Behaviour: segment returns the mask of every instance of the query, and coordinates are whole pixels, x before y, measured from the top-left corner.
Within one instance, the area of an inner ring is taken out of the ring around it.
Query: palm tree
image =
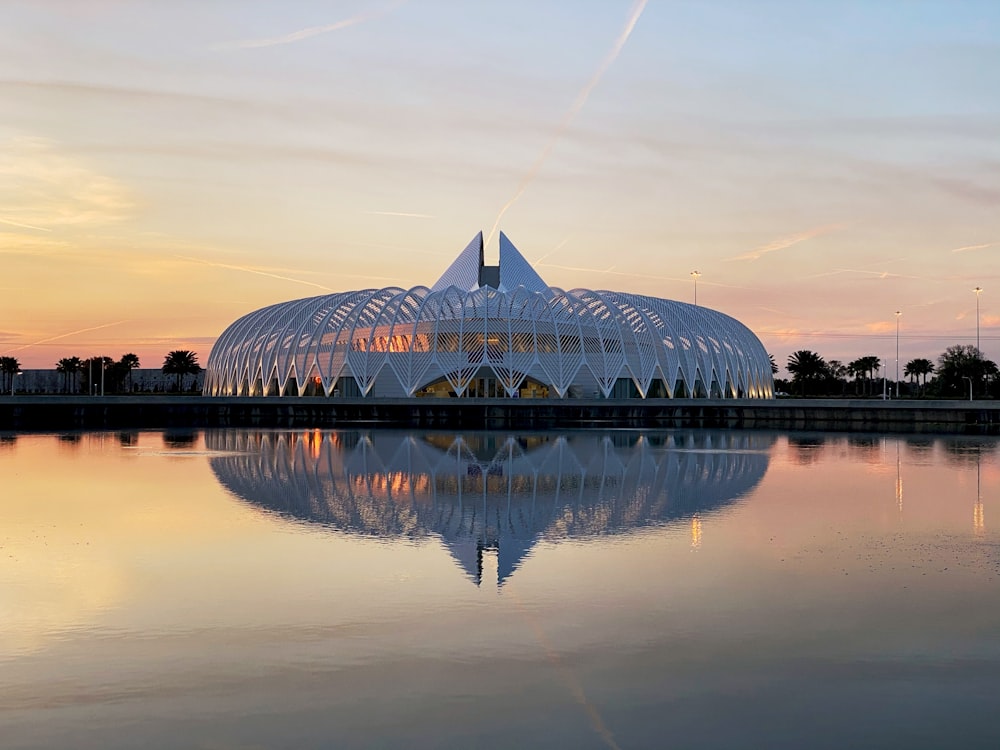
[[[132,370],[136,369],[140,367],[140,361],[137,355],[133,353],[125,353],[119,362],[122,368],[127,368],[128,372],[128,391],[132,392]]]
[[[879,357],[873,355],[869,355],[857,359],[851,362],[848,366],[850,370],[855,376],[856,379],[861,378],[866,386],[865,395],[870,395],[871,391],[871,386],[875,378],[875,374],[881,368],[881,361]]]
[[[13,379],[21,369],[18,359],[14,357],[5,356],[0,358],[0,372],[4,373],[3,389],[3,393],[8,393],[13,391]]]
[[[807,350],[799,350],[789,356],[786,368],[793,376],[793,382],[800,382],[800,392],[804,396],[807,382],[821,379],[827,372],[827,365],[821,356],[814,352]]]
[[[62,375],[63,386],[62,390],[65,394],[68,390],[68,358],[63,358],[56,362],[56,371]]]
[[[172,374],[176,375],[176,388],[178,392],[182,391],[183,380],[183,376],[187,374],[192,374],[196,375],[202,370],[197,361],[197,354],[191,351],[185,350],[176,350],[168,353],[165,358],[162,370],[164,374]]]
[[[776,362],[773,354],[769,354],[770,365],[771,369],[772,375],[776,375],[779,371],[779,367]]]
[[[60,359],[56,364],[56,370],[63,375],[63,392],[66,393],[70,392],[70,384],[72,383],[74,375],[79,372],[82,366],[82,362],[79,357],[74,356]]]
[[[926,377],[930,374],[934,372],[934,364],[931,360],[924,358],[916,358],[907,363],[904,370],[904,375],[909,375],[914,379],[922,377],[923,381],[921,387],[920,393],[922,394],[926,383]]]
[[[856,395],[862,395],[865,382],[866,369],[863,362],[860,358],[850,362],[847,366],[848,373],[854,378]]]

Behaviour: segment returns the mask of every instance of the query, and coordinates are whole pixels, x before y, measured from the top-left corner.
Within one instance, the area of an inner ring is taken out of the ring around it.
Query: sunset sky
[[[194,349],[204,365],[216,336],[234,319],[260,306],[305,296],[370,287],[431,285],[478,230],[492,236],[487,258],[497,255],[497,224],[551,285],[629,291],[692,302],[692,270],[699,270],[698,301],[747,323],[782,364],[798,348],[846,361],[870,354],[895,359],[895,311],[900,309],[900,360],[936,356],[951,343],[976,343],[976,287],[981,286],[981,341],[986,356],[1000,362],[1000,2],[865,0],[854,2],[612,0],[469,2],[457,0],[255,0],[4,0],[0,6],[0,351],[30,368],[50,368],[60,357],[138,354],[144,367],[159,367],[169,349]]]

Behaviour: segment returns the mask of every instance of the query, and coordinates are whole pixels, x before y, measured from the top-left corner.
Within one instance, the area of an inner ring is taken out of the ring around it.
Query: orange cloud
[[[867,323],[865,325],[866,330],[872,333],[891,333],[895,331],[895,322],[885,321],[875,321],[877,322]]]

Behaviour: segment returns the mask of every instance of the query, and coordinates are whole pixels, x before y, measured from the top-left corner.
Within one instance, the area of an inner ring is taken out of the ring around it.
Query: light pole
[[[978,352],[980,349],[980,296],[983,290],[978,286],[972,290],[976,295],[976,346]]]
[[[15,396],[15,382],[16,382],[15,378],[18,377],[23,376],[24,373],[21,371],[15,372],[17,373],[12,373],[11,378],[11,396]]]
[[[896,392],[896,398],[898,401],[899,395],[899,323],[901,314],[900,310],[895,311],[896,327],[896,355],[895,370]]]
[[[972,401],[973,399],[973,386],[971,377],[967,376],[962,376],[962,379],[969,382],[969,400]]]
[[[697,306],[697,283],[698,279],[701,275],[699,271],[695,270],[690,273],[690,275],[693,279],[694,283],[694,305]]]

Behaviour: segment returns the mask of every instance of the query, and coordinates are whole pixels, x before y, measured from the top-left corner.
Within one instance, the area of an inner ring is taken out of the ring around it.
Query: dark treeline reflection
[[[811,433],[794,433],[787,436],[790,458],[796,463],[803,465],[819,463],[829,458],[838,458],[845,454],[860,461],[881,462],[886,445],[901,446],[908,460],[916,464],[931,463],[941,456],[949,463],[974,465],[983,457],[1000,452],[1000,439],[990,436],[965,436],[953,435],[934,437],[923,435],[904,435],[884,436],[868,434],[846,435]]]
[[[232,430],[206,433],[206,448],[229,454],[211,458],[210,463],[221,484],[238,497],[281,514],[330,525],[345,532],[388,538],[440,537],[462,567],[479,584],[484,553],[496,553],[499,583],[509,577],[537,541],[601,536],[686,517],[731,503],[753,489],[765,475],[774,436],[746,432],[596,433],[509,435],[498,433],[443,434],[368,431],[257,432]]]

